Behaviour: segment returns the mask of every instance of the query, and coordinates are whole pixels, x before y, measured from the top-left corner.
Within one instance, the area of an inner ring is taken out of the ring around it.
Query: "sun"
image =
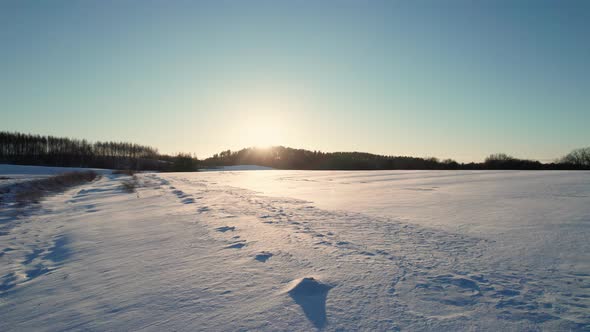
[[[233,134],[235,141],[244,147],[267,147],[287,144],[286,140],[293,124],[289,117],[292,112],[290,103],[274,98],[265,97],[267,98],[246,98],[235,105],[233,121]]]
[[[247,118],[241,126],[242,128],[242,135],[241,139],[244,145],[255,147],[268,147],[278,145],[280,145],[284,138],[284,129],[285,124],[280,121],[277,117],[270,115],[258,116],[254,115]]]

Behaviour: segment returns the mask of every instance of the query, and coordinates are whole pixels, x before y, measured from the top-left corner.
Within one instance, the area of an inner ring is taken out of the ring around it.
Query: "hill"
[[[476,163],[459,163],[451,159],[440,160],[436,158],[423,158],[408,156],[394,156],[380,155],[362,152],[335,152],[329,153],[278,146],[267,148],[247,148],[237,151],[226,150],[202,161],[201,165],[207,167],[246,165],[257,165],[279,169],[310,170],[455,170],[459,169],[468,170],[489,170],[500,169],[523,170],[544,170],[589,169],[590,163],[575,163],[570,160],[581,160],[564,157],[561,162],[549,163],[544,163],[534,160],[521,159],[502,154],[492,154],[484,162]],[[575,155],[580,156],[579,151]]]

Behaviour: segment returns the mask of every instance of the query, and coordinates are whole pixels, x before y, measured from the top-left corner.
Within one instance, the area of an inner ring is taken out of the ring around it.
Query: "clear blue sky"
[[[125,140],[152,145],[167,153],[185,151],[205,157],[224,149],[235,149],[255,145],[279,145],[328,151],[361,151],[397,155],[450,157],[462,161],[480,160],[490,153],[503,152],[520,157],[551,160],[577,147],[590,146],[590,1],[443,1],[288,1],[4,1],[0,2],[0,129],[99,140]]]

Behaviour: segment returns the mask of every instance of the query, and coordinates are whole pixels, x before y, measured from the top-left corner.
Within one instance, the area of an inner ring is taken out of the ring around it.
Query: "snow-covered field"
[[[253,165],[236,165],[234,166],[223,166],[215,168],[210,168],[200,169],[200,171],[231,171],[236,171],[257,170],[273,170],[273,168],[263,166]]]
[[[120,182],[128,177],[105,174],[100,180],[46,199],[40,206],[21,210],[3,206],[0,216],[0,331],[25,330],[77,330],[224,331],[247,330],[289,331],[296,330],[422,330],[439,331],[478,330],[537,331],[590,330],[590,172],[393,171],[363,172],[283,171],[275,170],[186,173],[150,173],[138,175],[141,185],[135,194],[122,192]]]
[[[72,172],[93,170],[94,171],[101,174],[107,173],[111,173],[111,170],[82,168],[58,167],[34,166],[4,164],[0,164],[0,187],[1,187],[18,183],[60,174],[67,172]]]

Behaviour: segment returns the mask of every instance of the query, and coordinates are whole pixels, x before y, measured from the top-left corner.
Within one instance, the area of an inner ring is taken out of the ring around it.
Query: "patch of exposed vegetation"
[[[121,187],[124,192],[131,193],[135,192],[138,186],[139,186],[139,182],[137,177],[136,175],[132,175],[130,179],[128,179],[121,181]]]
[[[83,172],[70,172],[46,178],[21,183],[4,189],[4,195],[11,193],[14,195],[14,201],[20,205],[25,205],[33,203],[38,203],[41,199],[47,195],[64,191],[71,187],[92,181],[100,177],[100,175],[93,171],[85,171]]]

